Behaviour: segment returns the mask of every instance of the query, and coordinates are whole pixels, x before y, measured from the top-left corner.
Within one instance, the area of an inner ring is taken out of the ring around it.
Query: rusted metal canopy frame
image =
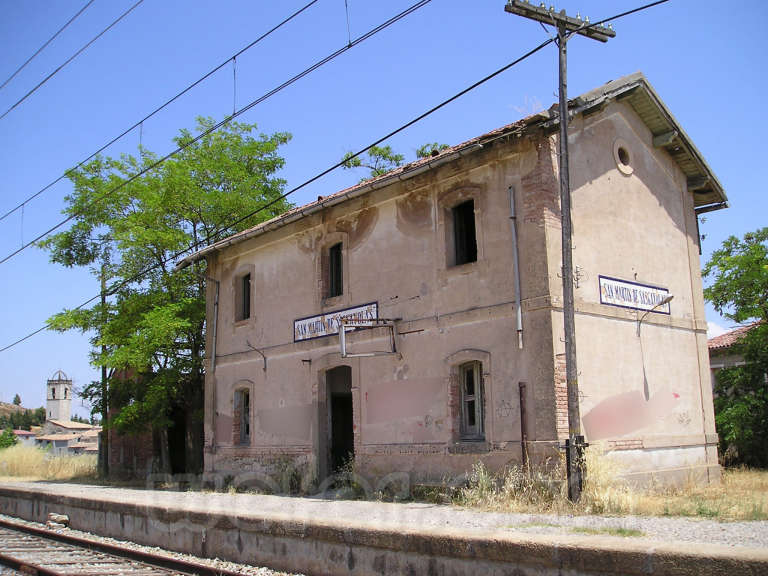
[[[400,319],[392,319],[380,318],[368,320],[362,320],[344,317],[340,319],[339,334],[340,349],[342,358],[374,357],[397,354],[397,350],[395,336],[395,323]],[[381,327],[389,328],[390,336],[391,350],[387,351],[377,351],[361,353],[347,353],[346,336],[346,332],[358,329],[367,329]]]

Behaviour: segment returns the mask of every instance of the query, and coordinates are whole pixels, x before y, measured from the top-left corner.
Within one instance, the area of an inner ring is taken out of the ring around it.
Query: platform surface
[[[660,568],[677,558],[681,564],[692,564],[698,558],[711,567],[713,574],[727,572],[716,569],[718,562],[725,562],[723,570],[743,566],[746,573],[768,573],[768,522],[723,522],[688,518],[571,516],[479,512],[450,506],[422,503],[393,503],[212,492],[181,492],[119,488],[93,485],[35,482],[3,482],[0,486],[0,500],[5,513],[16,502],[45,502],[45,510],[77,514],[74,510],[89,510],[88,514],[80,514],[78,529],[98,533],[107,529],[107,515],[119,515],[122,528],[128,531],[122,516],[143,517],[165,522],[178,528],[178,539],[182,538],[181,526],[193,536],[186,537],[194,548],[195,533],[201,532],[204,552],[207,531],[224,530],[223,541],[228,537],[226,531],[241,533],[248,530],[290,543],[322,541],[330,546],[342,545],[349,549],[388,549],[391,554],[397,553],[446,558],[452,555],[451,547],[460,548],[456,555],[462,559],[482,560],[487,548],[489,562],[501,563],[536,552],[539,558],[560,557],[565,550],[578,552],[579,557],[623,555],[651,559],[664,557],[665,561],[649,562],[658,569],[645,568],[637,573],[681,574],[686,573]],[[545,570],[530,572],[523,570],[524,574],[549,573]],[[214,552],[225,554],[228,547],[224,546]],[[171,545],[174,540],[174,529],[169,529]],[[380,573],[399,573],[395,569]],[[30,507],[19,505],[21,512]],[[213,542],[209,534],[208,547]]]

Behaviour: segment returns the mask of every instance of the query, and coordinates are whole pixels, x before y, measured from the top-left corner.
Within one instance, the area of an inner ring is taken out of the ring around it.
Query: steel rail
[[[0,527],[41,538],[75,546],[92,551],[104,553],[134,561],[141,562],[154,567],[172,571],[203,576],[242,576],[242,573],[223,569],[192,561],[174,558],[159,554],[126,548],[117,544],[96,541],[86,538],[10,521],[0,518]],[[14,558],[0,549],[0,563],[27,573],[36,573],[40,576],[62,576],[62,573],[46,567],[47,563],[37,565]],[[69,576],[73,572],[64,572]]]

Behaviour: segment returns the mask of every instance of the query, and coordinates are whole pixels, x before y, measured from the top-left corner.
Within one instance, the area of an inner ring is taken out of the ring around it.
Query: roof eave
[[[688,189],[693,195],[695,209],[698,214],[728,207],[728,200],[721,184],[699,151],[641,72],[637,72],[605,84],[570,101],[569,110],[571,115],[594,113],[600,110],[610,101],[625,99],[652,132],[654,146],[665,150],[675,161],[686,176]],[[247,230],[223,239],[181,259],[176,265],[176,269],[182,269],[206,257],[212,253],[245,241],[369,192],[412,177],[482,149],[483,144],[515,133],[532,132],[537,129],[552,130],[559,122],[559,116],[546,110],[527,117],[515,123],[471,140],[433,158],[416,161],[402,168],[288,212]]]

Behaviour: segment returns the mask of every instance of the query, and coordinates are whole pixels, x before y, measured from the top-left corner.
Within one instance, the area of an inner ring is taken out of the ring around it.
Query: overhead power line
[[[371,147],[379,144],[416,123],[476,88],[520,63],[555,41],[554,38],[550,38],[511,62],[459,92],[382,137],[362,148],[350,156],[328,168],[281,195],[276,199],[267,203],[241,218],[216,231],[213,236],[265,210],[271,206],[326,175],[330,172],[340,167],[351,159],[361,155]],[[129,278],[115,283],[108,288],[107,293],[113,293],[125,286],[140,279],[150,272],[175,261],[184,254],[199,247],[202,242],[197,242],[154,265],[146,268]],[[655,6],[662,2],[654,2],[629,11],[618,14],[595,23],[595,26],[603,24],[646,9]],[[48,328],[51,324],[47,323],[45,325],[10,344],[0,349],[1,353],[25,341]],[[101,296],[101,292],[74,308],[76,310],[83,308]]]
[[[73,16],[52,36],[39,48],[4,81],[0,87],[0,91],[42,51],[62,32],[79,16],[96,0],[90,0]]]
[[[16,102],[0,116],[0,121],[9,113],[36,91],[61,70],[95,42],[97,40],[141,4],[145,0],[139,0],[87,43],[49,74],[33,88],[29,91],[20,99]]]
[[[252,108],[326,64],[352,48],[363,42],[429,3],[432,0],[421,0],[413,5],[344,46],[304,70],[238,110],[232,115],[217,123],[178,147],[110,190],[104,193],[100,198],[92,202],[97,203],[136,180],[136,179],[157,167],[172,157],[233,120]],[[0,260],[1,265],[78,216],[79,212],[74,212],[44,232]]]
[[[219,229],[211,235],[214,236],[248,219],[265,210],[345,164],[350,159],[361,155],[371,147],[379,144],[416,123],[486,82],[526,59],[554,41],[550,39],[542,43],[519,58],[487,76],[394,130],[326,169],[276,198],[237,220]],[[165,259],[160,263],[148,267],[138,272],[130,278],[117,282],[108,288],[107,293],[114,293],[123,287],[140,279],[150,272],[175,261],[184,254],[200,246],[203,242],[193,243],[193,244],[182,250],[177,252]],[[0,349],[0,353],[5,351],[21,343],[48,328],[49,323],[42,327],[10,344]],[[83,308],[102,296],[101,292],[77,306],[74,310]]]
[[[72,168],[66,170],[63,174],[0,216],[0,222],[12,214],[56,184],[70,175],[79,168],[136,128],[141,126],[145,122],[225,66],[302,13],[320,0],[313,0],[289,16],[217,66],[192,83],[144,117],[102,146]]]

